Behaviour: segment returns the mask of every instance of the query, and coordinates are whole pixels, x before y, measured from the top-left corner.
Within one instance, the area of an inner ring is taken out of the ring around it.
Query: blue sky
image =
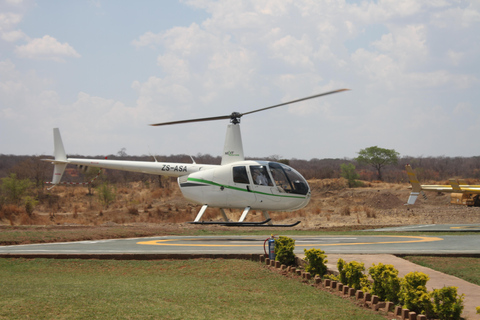
[[[243,144],[246,156],[261,158],[276,155],[286,158],[354,158],[359,150],[373,145],[398,151],[403,156],[479,156],[476,139],[480,134],[480,2],[435,0],[326,1],[279,0],[225,1],[193,0],[185,1],[64,1],[2,0],[0,4],[0,154],[50,155],[53,150],[52,128],[60,127],[67,154],[96,155],[115,154],[124,147],[128,154],[201,154],[221,155],[228,120],[151,128],[151,123],[230,114],[234,111],[244,112],[335,89],[347,87],[350,91],[242,117]]]

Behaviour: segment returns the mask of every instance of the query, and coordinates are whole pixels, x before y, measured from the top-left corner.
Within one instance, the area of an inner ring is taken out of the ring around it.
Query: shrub
[[[38,201],[31,197],[28,196],[24,198],[25,204],[25,210],[30,217],[32,216],[35,207],[38,203]]]
[[[295,246],[295,240],[285,236],[281,236],[275,239],[275,250],[276,260],[285,265],[290,266],[295,264],[295,256],[294,252]]]
[[[354,165],[350,163],[351,164],[341,164],[340,166],[341,172],[341,176],[346,179],[347,179],[349,188],[353,188],[361,186],[363,184],[360,182],[356,180],[360,178],[360,177],[358,173],[355,171],[355,167]]]
[[[115,200],[116,196],[112,187],[110,187],[106,182],[99,186],[98,195],[100,201],[104,206],[106,208]]]
[[[29,179],[24,179],[22,180],[17,178],[16,174],[12,173],[7,177],[1,179],[2,182],[0,188],[4,195],[7,203],[15,204],[18,205],[30,186],[33,185]]]
[[[305,270],[313,275],[318,275],[322,277],[326,274],[327,270],[326,264],[328,261],[326,258],[325,252],[322,250],[313,248],[308,250],[304,249],[306,265]]]
[[[442,320],[445,319],[460,319],[460,317],[464,307],[463,304],[464,295],[457,296],[457,287],[445,287],[441,289],[435,289],[431,292],[431,296],[433,299],[433,310],[435,317]],[[478,307],[477,310],[478,313]]]
[[[400,287],[400,279],[398,276],[398,270],[395,269],[393,265],[387,265],[380,263],[377,265],[373,264],[373,266],[369,268],[369,273],[373,281],[371,289],[371,293],[378,296],[380,300],[389,301],[396,303],[399,301],[398,294]]]
[[[411,272],[404,276],[400,281],[400,285],[399,300],[404,306],[406,308],[417,313],[421,313],[426,315],[431,316],[433,312],[433,306],[426,288],[426,284],[429,279],[428,275],[420,272]]]
[[[338,259],[337,266],[339,272],[339,276],[340,280],[343,284],[348,286],[357,290],[361,289],[367,285],[368,281],[368,277],[363,273],[365,270],[364,264],[354,261],[347,263],[342,259]]]
[[[337,276],[333,274],[326,274],[324,277],[324,279],[331,279],[329,280],[340,282],[340,278]]]

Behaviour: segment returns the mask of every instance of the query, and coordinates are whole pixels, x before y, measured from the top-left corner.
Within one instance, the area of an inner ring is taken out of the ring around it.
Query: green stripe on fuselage
[[[306,196],[294,195],[296,196],[290,195],[278,195],[270,193],[261,192],[252,190],[249,190],[242,188],[226,185],[219,184],[212,181],[188,177],[187,181],[192,181],[211,185],[215,186],[222,187],[238,191],[247,192],[251,192],[257,194],[269,196],[278,197],[295,198],[302,199],[306,198]]]

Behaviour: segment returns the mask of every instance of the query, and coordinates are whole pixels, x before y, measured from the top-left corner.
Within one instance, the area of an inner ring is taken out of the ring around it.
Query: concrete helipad
[[[480,224],[447,224],[449,225],[441,224],[428,224],[424,225],[413,225],[397,227],[391,227],[375,229],[367,230],[363,231],[392,232],[390,231],[397,232],[402,232],[406,231],[421,232],[480,232]]]
[[[8,246],[0,246],[0,255],[11,254],[145,254],[227,254],[231,253],[244,254],[260,254],[264,252],[263,244],[267,236],[168,236],[144,238],[89,241]],[[480,254],[480,236],[469,235],[425,236],[366,235],[362,236],[357,235],[353,236],[288,236],[296,240],[295,253],[300,255],[305,249],[320,248],[327,253],[369,254],[458,254],[469,255]]]

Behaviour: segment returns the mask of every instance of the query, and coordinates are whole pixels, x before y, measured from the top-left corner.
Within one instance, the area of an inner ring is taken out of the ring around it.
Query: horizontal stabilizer
[[[53,164],[68,164],[69,162],[67,161],[51,159],[39,159],[42,161],[49,162]]]

